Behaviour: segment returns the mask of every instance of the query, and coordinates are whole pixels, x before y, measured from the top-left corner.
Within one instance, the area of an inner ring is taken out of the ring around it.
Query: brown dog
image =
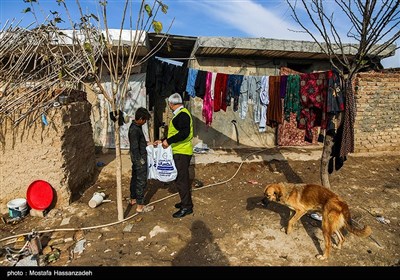
[[[350,232],[361,237],[368,237],[372,232],[370,227],[366,226],[362,229],[358,229],[353,227],[350,213],[348,205],[337,195],[328,189],[322,186],[314,184],[301,184],[279,183],[274,183],[266,186],[264,192],[265,197],[269,201],[274,201],[287,206],[296,212],[289,220],[286,232],[288,235],[293,229],[293,225],[305,214],[310,210],[317,211],[322,213],[322,230],[325,243],[325,249],[323,255],[317,255],[316,258],[323,260],[329,257],[331,245],[331,236],[335,232],[339,240],[336,246],[339,250],[344,242],[344,237],[340,230],[344,227]]]

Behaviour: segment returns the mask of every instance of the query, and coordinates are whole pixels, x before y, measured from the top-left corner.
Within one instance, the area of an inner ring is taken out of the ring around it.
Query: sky
[[[262,37],[266,38],[296,40],[314,41],[307,33],[295,32],[301,30],[291,17],[292,13],[285,0],[162,0],[169,7],[166,15],[161,14],[158,18],[163,24],[165,33],[172,22],[171,28],[168,33],[176,35],[191,36],[216,36],[225,37],[258,38]],[[0,0],[0,26],[4,25],[8,20],[23,20],[18,24],[25,28],[32,20],[31,13],[21,13],[28,5],[22,0]],[[120,16],[125,0],[108,0],[108,8],[109,28],[119,28],[121,20]],[[62,11],[56,4],[56,0],[38,0],[43,11],[47,15],[52,11]],[[382,63],[385,68],[400,67],[400,48],[394,56],[383,60]],[[97,14],[98,9],[97,0],[79,0],[84,11]],[[345,34],[349,25],[339,17],[335,24],[339,31]],[[72,10],[76,7],[75,0],[64,0],[75,16],[79,14]],[[333,1],[324,1],[329,9],[333,9]],[[142,1],[134,0],[134,10]],[[400,39],[395,43],[400,46]],[[152,0],[146,1],[151,5]],[[336,8],[335,15],[339,15]],[[302,20],[309,20],[307,16]]]

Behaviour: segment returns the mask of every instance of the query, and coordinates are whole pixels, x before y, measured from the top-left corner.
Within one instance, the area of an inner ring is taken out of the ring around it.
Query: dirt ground
[[[330,260],[321,261],[314,257],[323,250],[323,239],[319,222],[308,216],[303,217],[290,236],[281,231],[286,225],[289,214],[288,208],[274,203],[265,206],[262,202],[264,186],[271,182],[319,183],[319,157],[309,157],[310,151],[295,148],[298,157],[285,158],[278,148],[260,152],[279,156],[258,160],[255,156],[260,151],[227,151],[225,155],[235,155],[237,162],[224,162],[222,154],[204,154],[195,159],[195,164],[191,165],[191,174],[193,191],[194,213],[179,219],[173,218],[174,206],[179,200],[174,183],[163,183],[156,181],[149,181],[146,197],[146,202],[156,207],[150,212],[138,214],[128,205],[130,172],[129,155],[123,155],[123,172],[124,220],[119,222],[117,216],[114,158],[113,154],[98,155],[97,160],[106,166],[99,168],[96,183],[82,193],[80,197],[65,209],[51,209],[44,218],[27,216],[19,223],[2,225],[0,230],[1,250],[0,266],[13,266],[17,262],[7,259],[7,248],[20,249],[25,241],[21,238],[9,238],[36,231],[43,247],[39,259],[39,266],[64,266],[68,267],[97,266],[264,266],[400,266],[400,158],[398,154],[380,155],[349,156],[341,169],[331,175],[332,190],[340,195],[349,204],[355,226],[370,225],[373,231],[371,237],[363,239],[345,231],[346,242],[341,250],[332,249]],[[104,191],[110,201],[91,209],[87,204],[94,192]]]

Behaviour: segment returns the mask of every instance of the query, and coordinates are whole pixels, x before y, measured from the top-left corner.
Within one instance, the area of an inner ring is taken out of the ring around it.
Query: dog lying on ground
[[[322,213],[322,229],[325,245],[324,251],[323,255],[317,255],[316,258],[323,260],[328,258],[330,254],[330,249],[332,245],[331,240],[332,234],[335,232],[338,238],[338,243],[335,247],[340,249],[344,241],[344,237],[341,231],[344,227],[350,232],[361,237],[368,237],[372,232],[370,227],[366,226],[362,229],[358,229],[353,226],[351,217],[348,205],[336,194],[322,186],[314,184],[273,183],[266,186],[264,191],[264,195],[267,201],[274,201],[287,206],[291,209],[295,211],[294,215],[289,219],[286,231],[287,234],[291,233],[294,225],[303,215],[312,210]]]

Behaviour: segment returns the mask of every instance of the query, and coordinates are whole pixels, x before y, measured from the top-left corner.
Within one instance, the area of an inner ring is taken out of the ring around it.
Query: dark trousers
[[[177,168],[177,177],[175,181],[182,204],[182,208],[186,208],[191,209],[193,208],[191,193],[191,187],[189,177],[189,170],[190,162],[192,157],[191,155],[175,154],[173,156],[176,168]]]
[[[140,161],[136,162],[136,161],[132,163],[132,171],[130,185],[130,198],[132,199],[136,199],[138,205],[139,204],[144,205],[144,195],[145,189],[147,185],[147,163],[144,161],[140,162]]]

